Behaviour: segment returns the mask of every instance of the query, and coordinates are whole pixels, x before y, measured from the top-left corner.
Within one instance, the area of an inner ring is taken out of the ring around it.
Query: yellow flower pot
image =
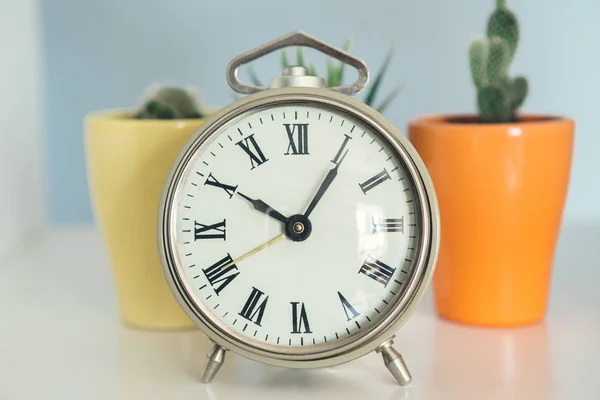
[[[123,322],[128,326],[149,329],[174,329],[191,328],[193,324],[177,303],[165,280],[159,258],[157,246],[157,214],[161,192],[171,166],[183,145],[205,120],[201,119],[173,120],[141,120],[132,118],[131,113],[123,111],[107,111],[87,115],[85,121],[85,134],[87,169],[90,194],[96,223],[102,235],[111,265],[117,293],[120,314]]]

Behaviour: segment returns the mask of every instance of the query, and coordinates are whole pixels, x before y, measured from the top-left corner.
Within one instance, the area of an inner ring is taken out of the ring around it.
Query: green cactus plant
[[[386,73],[393,57],[393,47],[389,48],[383,63],[377,73],[369,89],[366,93],[363,101],[368,105],[383,113],[387,107],[391,104],[401,91],[401,86],[398,85],[391,89],[383,99],[375,105],[376,98]],[[331,87],[338,86],[344,83],[344,74],[345,64],[341,62],[337,63],[332,60],[334,59],[327,57],[327,75],[325,78],[327,87]],[[314,76],[318,75],[316,67],[311,63],[307,63],[304,56],[302,48],[298,47],[296,50],[296,66],[303,66],[307,68],[309,75]],[[255,85],[263,86],[261,81],[253,69],[249,66],[248,71],[251,82]],[[291,65],[286,49],[281,50],[281,67],[285,68]],[[344,51],[350,51],[351,45],[350,40],[347,40],[342,47]]]
[[[135,118],[140,119],[180,119],[203,118],[205,114],[200,107],[196,96],[191,90],[177,87],[163,86],[165,87],[152,88],[146,96],[141,107],[135,112]]]
[[[519,24],[516,15],[506,7],[505,0],[497,0],[495,9],[488,19],[486,37],[474,39],[469,48],[469,61],[472,79],[477,91],[477,101],[480,121],[486,123],[501,123],[515,121],[517,112],[524,102],[528,93],[528,82],[525,77],[519,76],[515,78],[509,78],[509,68],[515,54],[519,40]]]

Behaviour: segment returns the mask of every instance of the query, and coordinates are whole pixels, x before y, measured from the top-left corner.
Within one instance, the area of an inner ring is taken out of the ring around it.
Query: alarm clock
[[[395,334],[414,311],[430,282],[437,258],[439,242],[439,214],[434,188],[423,162],[406,137],[380,113],[353,97],[366,86],[370,77],[365,62],[302,31],[296,31],[233,58],[225,73],[232,90],[248,95],[213,114],[183,147],[166,181],[159,210],[158,233],[159,250],[166,279],[181,308],[215,345],[208,355],[202,381],[211,383],[229,351],[262,363],[291,368],[329,367],[348,362],[374,351],[382,354],[384,363],[399,384],[408,385],[412,378],[401,354],[392,347]],[[295,65],[284,69],[281,76],[270,79],[268,88],[244,83],[238,78],[239,67],[253,60],[288,46],[310,47],[356,68],[359,76],[354,84],[327,88],[322,77],[310,76],[306,68]]]

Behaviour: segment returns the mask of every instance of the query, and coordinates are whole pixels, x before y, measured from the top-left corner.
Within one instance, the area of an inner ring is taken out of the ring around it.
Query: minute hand
[[[304,214],[304,217],[308,218],[318,203],[333,181],[337,175],[339,167],[343,161],[348,151],[346,150],[339,162],[335,167],[330,170],[313,198]]]

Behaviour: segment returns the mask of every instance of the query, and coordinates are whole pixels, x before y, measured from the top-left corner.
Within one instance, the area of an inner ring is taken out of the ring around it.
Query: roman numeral
[[[308,145],[308,124],[283,124],[286,130],[289,143],[286,153],[283,154],[287,155],[305,155],[309,154]]]
[[[223,221],[211,225],[207,225],[194,221],[194,240],[209,239],[226,239],[226,220],[224,219]]]
[[[300,313],[298,309],[299,302],[291,302],[292,310],[292,333],[296,334],[299,333],[312,333],[309,324],[304,303],[301,303]]]
[[[404,233],[404,221],[402,217],[398,219],[380,219],[376,221],[374,218],[372,219],[373,229],[373,234],[379,232],[399,232]]]
[[[204,184],[207,185],[207,184],[216,187],[223,189],[229,196],[229,198],[231,198],[235,192],[237,188],[237,184],[236,186],[226,185],[228,184],[222,184],[210,173],[207,179]]]
[[[377,174],[363,183],[359,184],[364,194],[368,193],[367,192],[386,180],[391,179],[386,169],[384,167],[383,171]]]
[[[263,153],[256,141],[253,133],[250,136],[236,143],[236,144],[246,152],[250,158],[251,164],[251,171],[257,166],[261,165],[268,160]]]
[[[220,260],[216,263],[203,271],[208,281],[215,291],[217,295],[236,277],[239,273],[235,264],[230,265],[223,270],[222,267],[232,262],[231,256],[228,253],[227,256]]]
[[[393,275],[396,269],[391,267],[369,255],[359,271],[361,273],[384,285],[386,287]]]
[[[352,305],[348,302],[342,294],[338,291],[338,295],[347,318],[347,322],[354,318],[360,315],[360,313],[356,311]]]
[[[347,144],[352,138],[349,136],[345,134],[345,137],[343,142],[337,153],[332,161],[334,164],[338,165],[345,155],[344,150]]]
[[[248,320],[253,322],[259,326],[261,326],[261,323],[267,303],[269,296],[266,296],[260,305],[258,304],[264,294],[263,292],[253,287],[252,291],[239,315]]]

